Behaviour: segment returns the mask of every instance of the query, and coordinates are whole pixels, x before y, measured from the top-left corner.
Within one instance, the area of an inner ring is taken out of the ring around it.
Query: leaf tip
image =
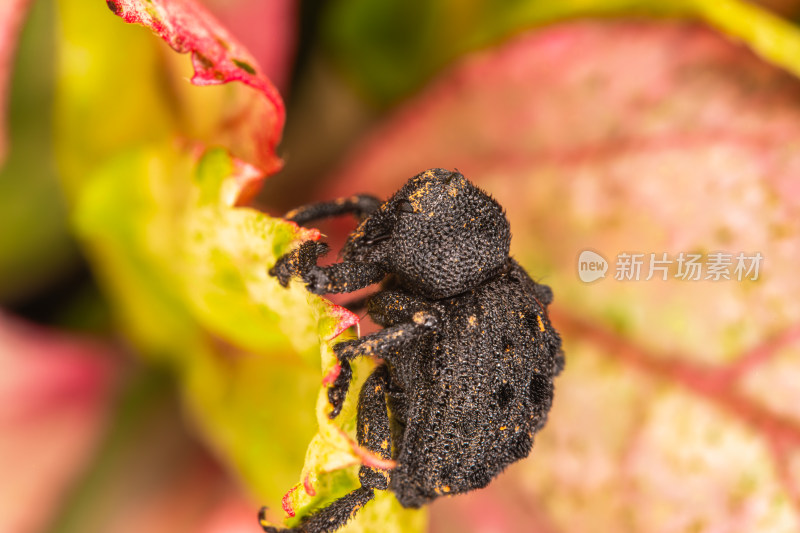
[[[117,16],[121,16],[122,10],[121,6],[118,4],[116,0],[107,0],[106,4],[107,4],[108,8]]]
[[[376,454],[362,447],[358,443],[351,439],[343,429],[337,428],[338,431],[350,445],[352,452],[357,458],[360,464],[369,467],[381,470],[393,470],[397,465],[396,461],[389,459],[384,459]]]
[[[317,241],[321,238],[322,234],[318,229],[314,228],[306,228],[295,225],[297,226],[297,235],[299,239],[306,240],[312,240]]]
[[[239,159],[234,159],[234,171],[231,177],[233,183],[229,197],[225,199],[228,204],[235,207],[240,207],[249,204],[250,202],[260,190],[265,178],[265,174],[256,167]]]
[[[310,497],[316,496],[316,491],[313,486],[310,480],[310,473],[307,473],[304,478],[303,485],[305,491],[307,495],[312,496]]]
[[[295,493],[299,487],[299,484],[291,488],[282,498],[281,503],[283,509],[287,516],[291,518],[295,516],[295,512],[292,504],[292,500]]]
[[[336,320],[336,324],[331,335],[325,340],[330,340],[336,337],[350,327],[359,323],[359,317],[349,310],[341,306],[329,302],[329,308],[328,310],[331,316]]]
[[[333,384],[336,380],[341,372],[341,365],[337,363],[329,370],[323,378],[322,383],[325,386],[329,386]]]

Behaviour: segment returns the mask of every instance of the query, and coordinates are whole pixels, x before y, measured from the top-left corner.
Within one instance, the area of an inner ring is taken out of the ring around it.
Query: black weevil
[[[351,377],[349,361],[359,356],[375,356],[383,361],[367,379],[358,397],[357,442],[383,459],[393,459],[397,466],[389,472],[362,465],[359,472],[361,487],[308,516],[294,529],[280,529],[261,523],[267,533],[307,532],[319,533],[337,530],[374,496],[374,489],[391,490],[404,507],[418,507],[444,495],[453,495],[484,487],[508,465],[529,455],[535,433],[545,424],[553,395],[553,379],[564,366],[559,334],[551,326],[546,309],[552,300],[551,288],[535,282],[515,260],[509,257],[510,229],[501,205],[458,173],[442,169],[430,169],[412,178],[385,203],[365,194],[301,207],[285,216],[301,225],[322,218],[352,213],[362,221],[345,243],[341,262],[320,268],[316,259],[329,250],[324,243],[308,241],[279,259],[270,272],[285,287],[293,276],[303,279],[309,291],[317,294],[351,292],[384,280],[380,290],[365,301],[369,316],[385,329],[358,339],[339,343],[334,349],[343,370],[329,391],[333,418],[339,414]]]

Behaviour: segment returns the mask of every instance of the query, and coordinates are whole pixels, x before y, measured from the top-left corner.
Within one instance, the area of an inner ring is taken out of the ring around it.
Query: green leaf
[[[120,316],[120,325],[146,356],[173,365],[181,376],[186,399],[207,437],[241,472],[259,494],[274,496],[295,476],[304,447],[314,430],[313,399],[320,382],[315,370],[321,337],[328,338],[333,332],[329,323],[321,330],[318,317],[326,315],[328,304],[319,298],[308,296],[301,286],[285,290],[267,275],[268,266],[304,233],[295,226],[250,209],[228,207],[220,199],[234,163],[222,151],[211,151],[194,167],[193,156],[176,154],[167,147],[129,151],[115,158],[88,179],[76,206],[76,229],[87,246]],[[281,428],[282,438],[274,438],[275,428]]]
[[[210,150],[194,165],[192,156],[174,157],[167,148],[134,150],[116,158],[89,179],[76,209],[76,227],[90,250],[122,317],[121,324],[147,357],[173,365],[179,375],[186,404],[204,436],[239,473],[257,495],[273,503],[296,479],[307,443],[311,441],[301,479],[313,487],[314,496],[295,490],[290,497],[297,518],[357,486],[356,468],[366,453],[354,443],[356,395],[352,393],[335,424],[328,417],[327,387],[321,385],[320,352],[324,374],[337,365],[329,341],[354,319],[351,315],[307,291],[299,282],[285,289],[266,273],[269,266],[299,238],[317,235],[251,209],[227,206],[224,191],[236,180],[236,164],[222,149]],[[414,523],[418,529],[424,517],[412,511],[398,512],[389,517],[382,514],[385,506],[398,507],[390,501],[366,508],[353,527],[363,523]],[[356,366],[355,391],[371,366],[365,361]]]
[[[255,497],[274,508],[288,488],[307,480],[313,494],[293,492],[285,500],[298,518],[357,485],[357,465],[370,455],[355,444],[355,392],[334,424],[328,417],[327,387],[322,381],[337,365],[330,345],[334,337],[356,321],[351,313],[307,292],[300,282],[283,289],[267,270],[299,240],[320,238],[318,233],[239,205],[264,179],[261,170],[229,155],[237,147],[205,149],[198,141],[236,140],[238,135],[217,134],[215,127],[228,127],[205,117],[231,117],[229,86],[197,89],[179,79],[186,69],[176,68],[172,54],[146,31],[121,27],[111,12],[78,2],[62,2],[63,42],[60,64],[57,141],[76,231],[114,311],[119,328],[148,364],[172,368],[187,412],[199,434]],[[387,512],[386,507],[399,507],[389,493],[364,510],[350,527],[357,530],[379,522],[385,528],[422,529],[425,514],[412,511]],[[363,381],[370,364],[364,361],[356,369],[357,379]]]

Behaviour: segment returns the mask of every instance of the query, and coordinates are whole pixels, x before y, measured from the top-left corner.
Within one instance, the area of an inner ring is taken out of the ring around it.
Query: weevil
[[[308,240],[278,260],[269,272],[285,287],[293,277],[303,281],[309,291],[318,294],[351,292],[382,281],[380,290],[362,302],[373,321],[384,328],[361,338],[338,343],[333,347],[342,370],[328,392],[332,418],[338,417],[352,377],[350,362],[357,357],[374,357],[380,362],[361,388],[358,401],[357,443],[381,458],[396,462],[390,471],[364,465],[359,470],[360,487],[304,518],[296,528],[282,529],[266,524],[261,514],[261,525],[267,533],[323,533],[337,530],[374,497],[374,490],[390,490],[402,506],[417,508],[444,495],[454,495],[484,487],[510,464],[529,455],[536,432],[545,425],[553,396],[553,381],[565,365],[560,338],[546,313],[554,295],[548,286],[535,282],[509,254],[511,232],[502,206],[458,172],[435,168],[416,175],[384,203],[366,194],[300,207],[285,216],[298,224],[345,214],[353,214],[361,221],[345,242],[340,263],[318,267],[317,260],[329,250],[326,244]]]

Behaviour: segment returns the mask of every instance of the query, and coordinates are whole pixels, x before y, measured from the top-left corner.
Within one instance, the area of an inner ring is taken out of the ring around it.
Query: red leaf
[[[260,92],[264,98],[262,109],[249,109],[250,118],[246,125],[253,128],[251,141],[254,146],[253,163],[266,173],[273,173],[280,168],[281,162],[275,153],[285,120],[285,110],[283,102],[277,90],[248,51],[202,6],[192,0],[108,0],[107,4],[112,11],[129,23],[137,23],[149,27],[179,53],[191,53],[195,73],[191,82],[200,86],[239,81]]]
[[[229,31],[238,38],[262,67],[266,75],[282,93],[286,94],[289,83],[296,44],[296,33],[299,4],[296,0],[206,0],[207,7]]]

